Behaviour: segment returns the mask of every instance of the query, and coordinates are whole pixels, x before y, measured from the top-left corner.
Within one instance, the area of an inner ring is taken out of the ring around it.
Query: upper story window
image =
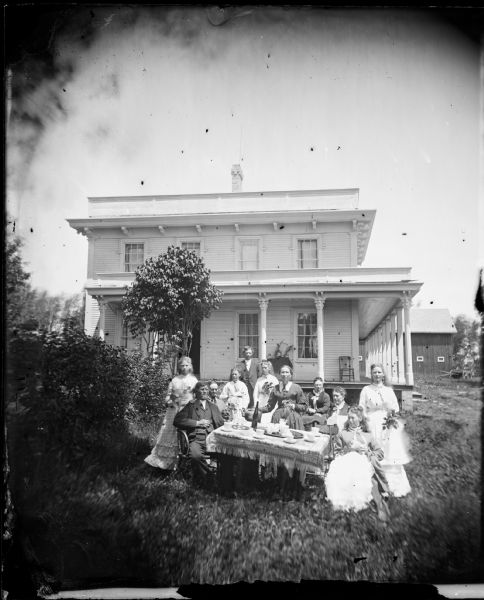
[[[310,313],[297,313],[297,358],[310,359],[317,358],[317,314],[312,312]]]
[[[134,272],[138,266],[142,265],[144,261],[144,243],[126,243],[125,248],[124,271],[127,272]]]
[[[200,257],[201,253],[201,245],[199,241],[182,241],[181,244],[181,248],[184,249],[194,252],[196,255]]]
[[[239,239],[240,254],[239,257],[239,268],[242,270],[257,270],[259,267],[259,239]]]
[[[318,268],[318,243],[317,239],[299,239],[297,242],[297,265],[299,269]]]

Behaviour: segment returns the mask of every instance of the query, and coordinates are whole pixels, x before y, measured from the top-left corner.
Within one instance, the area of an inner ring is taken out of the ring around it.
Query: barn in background
[[[412,331],[411,336],[412,344],[413,371],[415,376],[441,375],[443,371],[450,371],[453,365],[452,359],[453,349],[453,336],[456,332],[452,318],[448,309],[429,309],[411,308]]]

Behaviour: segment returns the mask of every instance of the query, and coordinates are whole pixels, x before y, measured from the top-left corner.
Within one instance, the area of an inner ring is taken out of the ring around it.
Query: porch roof
[[[285,270],[259,271],[224,271],[212,272],[212,281],[224,292],[223,303],[245,302],[257,310],[259,297],[274,301],[289,301],[293,304],[302,301],[313,301],[316,293],[322,294],[330,301],[347,299],[358,300],[359,338],[364,339],[393,310],[399,305],[403,292],[407,292],[412,298],[419,290],[423,283],[409,278],[410,268],[342,268],[336,269]],[[86,289],[91,296],[104,296],[108,301],[119,302],[134,278],[131,273],[98,273],[99,278],[87,280]]]

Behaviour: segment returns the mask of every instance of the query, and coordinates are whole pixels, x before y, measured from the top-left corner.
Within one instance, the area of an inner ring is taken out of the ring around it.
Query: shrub
[[[139,353],[134,353],[128,357],[130,372],[131,385],[130,390],[130,396],[127,408],[126,415],[129,421],[134,423],[145,424],[159,419],[166,409],[165,398],[170,378],[166,370],[166,362],[164,357],[160,356],[154,359],[150,357],[144,357]]]
[[[42,400],[37,412],[40,426],[51,449],[56,449],[73,459],[80,458],[87,452],[99,452],[108,445],[110,436],[125,428],[124,416],[129,395],[130,380],[128,359],[124,350],[110,346],[100,339],[88,336],[78,329],[66,328],[62,333],[52,332],[44,336],[41,375],[43,387]]]

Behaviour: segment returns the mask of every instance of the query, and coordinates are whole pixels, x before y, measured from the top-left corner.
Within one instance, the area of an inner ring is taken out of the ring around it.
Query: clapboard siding
[[[115,238],[99,238],[94,240],[94,269],[95,273],[119,272],[121,269],[120,240]]]
[[[108,305],[106,305],[105,312],[105,321],[104,334],[106,342],[112,345],[116,345],[117,343],[116,333],[117,327],[117,313]]]
[[[157,256],[165,252],[169,245],[173,245],[185,237],[192,239],[195,237],[202,242],[202,257],[207,267],[212,270],[236,270],[240,262],[238,238],[255,236],[260,239],[259,269],[291,269],[297,267],[297,233],[282,233],[278,230],[271,233],[244,232],[244,235],[222,235],[215,231],[205,231],[203,235],[197,236],[188,228],[179,228],[169,236],[153,236],[153,231],[149,229],[131,229],[129,237],[121,237],[118,232],[110,232],[111,235],[95,239],[90,242],[94,245],[94,273],[120,272],[124,271],[124,244],[141,242],[145,243],[145,258]],[[346,232],[319,232],[314,234],[319,240],[319,268],[351,267],[351,253],[350,234]]]
[[[320,263],[320,268],[351,267],[351,237],[349,233],[345,232],[330,232],[322,234],[322,247]]]
[[[327,381],[332,380],[339,380],[339,356],[352,356],[351,315],[351,301],[330,302],[326,302],[324,309],[324,358],[325,378]]]
[[[270,304],[267,311],[267,342],[266,355],[269,357],[274,357],[277,344],[281,342],[285,343],[283,350],[293,343],[292,340],[291,311],[288,307],[279,306],[275,307]]]
[[[97,331],[98,333],[99,315],[100,315],[98,302],[92,297],[86,294],[86,305],[85,328],[85,334],[93,336]]]
[[[292,248],[292,235],[284,235],[274,231],[274,234],[270,234],[262,236],[262,253],[261,268],[266,269],[291,269],[295,267],[295,262],[294,251]]]
[[[229,372],[235,363],[235,338],[234,325],[235,319],[233,311],[219,310],[214,312],[210,318],[204,321],[201,343],[202,360],[201,373],[202,378],[214,378],[228,380]]]
[[[163,237],[150,238],[147,245],[146,252],[146,257],[157,257],[165,252],[169,246],[175,244],[175,238],[170,237],[170,238],[161,236]]]
[[[231,270],[235,269],[235,264],[234,240],[233,236],[223,235],[214,235],[214,236],[204,238],[203,244],[204,246],[204,250],[202,257],[208,269],[215,271],[220,270]]]

